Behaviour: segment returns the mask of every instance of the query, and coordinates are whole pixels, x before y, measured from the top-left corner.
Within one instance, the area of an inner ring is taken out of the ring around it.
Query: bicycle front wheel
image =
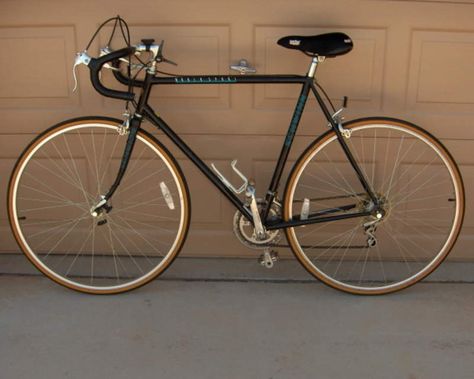
[[[98,216],[92,211],[111,186],[117,174],[127,137],[119,134],[120,119],[94,118],[70,120],[48,129],[30,144],[19,159],[12,174],[9,186],[8,207],[10,222],[15,237],[24,253],[39,270],[53,280],[65,286],[82,292],[102,294],[123,292],[143,285],[161,273],[170,265],[182,246],[188,229],[190,215],[188,190],[183,176],[177,164],[164,147],[154,137],[142,130],[138,132],[135,146],[127,170],[119,187],[109,202],[109,207]]]
[[[452,157],[440,142],[427,132],[412,124],[395,119],[375,118],[352,121],[344,126],[351,134],[345,140],[364,176],[374,191],[382,209],[379,220],[375,215],[314,224],[286,229],[287,238],[292,249],[298,259],[310,273],[332,287],[355,294],[384,294],[405,288],[421,280],[433,271],[445,258],[455,243],[461,228],[464,211],[464,190],[460,173]],[[295,165],[288,180],[284,204],[284,219],[338,215],[361,211],[370,211],[374,206],[373,202],[364,190],[354,170],[345,156],[334,131],[329,131],[314,142],[302,155]]]

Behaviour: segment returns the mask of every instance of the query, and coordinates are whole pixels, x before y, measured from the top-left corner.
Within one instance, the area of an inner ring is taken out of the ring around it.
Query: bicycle
[[[81,63],[89,68],[92,85],[103,96],[123,100],[135,108],[123,120],[106,117],[85,117],[64,121],[48,129],[33,140],[18,159],[10,179],[8,194],[8,214],[13,233],[25,255],[41,272],[59,284],[83,292],[99,294],[121,293],[144,285],[162,273],[176,258],[186,238],[190,219],[190,198],[186,180],[176,160],[158,139],[141,127],[145,119],[167,136],[235,207],[234,233],[246,246],[264,250],[260,261],[271,268],[277,257],[272,249],[277,247],[283,230],[294,255],[309,273],[331,287],[355,294],[385,294],[411,286],[429,275],[447,257],[459,234],[463,220],[465,199],[462,178],[456,163],[443,144],[428,132],[411,123],[394,118],[374,117],[342,122],[341,109],[337,111],[315,78],[317,66],[326,59],[348,53],[354,47],[350,37],[342,33],[282,37],[277,44],[305,53],[311,58],[307,75],[243,75],[249,70],[241,66],[239,75],[171,75],[158,70],[158,63],[173,63],[163,56],[163,41],[158,45],[150,38],[132,47],[126,23],[118,17],[109,20],[120,26],[128,47],[114,51],[103,49],[100,58],[91,58],[86,51],[78,54],[74,68]],[[151,87],[162,85],[236,85],[291,83],[301,85],[301,90],[265,198],[257,198],[254,184],[232,162],[231,167],[243,183],[236,187],[213,164],[211,169],[199,157],[148,104]],[[281,198],[279,194],[281,177],[309,94],[314,96],[328,123],[328,130],[309,145],[294,164]],[[116,80],[127,87],[126,91],[107,88],[100,81],[101,68],[111,69]],[[130,75],[134,69],[145,70],[143,79]],[[332,107],[332,113],[320,93],[320,89]],[[151,57],[145,62],[141,60],[146,53]]]

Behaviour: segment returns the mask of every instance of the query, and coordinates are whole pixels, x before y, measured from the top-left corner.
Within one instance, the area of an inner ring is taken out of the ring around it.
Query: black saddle
[[[337,32],[333,33],[330,33],[312,36],[287,36],[278,40],[278,44],[286,48],[299,50],[308,55],[317,56],[333,57],[345,54],[351,51],[353,47],[352,39],[344,33]]]

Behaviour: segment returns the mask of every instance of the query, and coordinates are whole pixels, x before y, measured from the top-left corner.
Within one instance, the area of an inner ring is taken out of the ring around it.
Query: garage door
[[[474,180],[474,91],[474,1],[247,1],[178,1],[172,2],[107,0],[74,2],[18,0],[0,2],[0,174],[1,180],[0,197],[5,199],[8,178],[16,158],[27,143],[41,130],[66,118],[96,114],[120,117],[124,106],[120,101],[102,99],[92,88],[85,69],[79,73],[80,91],[73,93],[71,69],[75,52],[82,50],[101,21],[118,13],[130,23],[134,42],[145,37],[166,40],[166,56],[179,63],[179,67],[163,66],[164,70],[180,74],[229,74],[229,65],[245,58],[261,73],[305,73],[309,62],[305,55],[276,46],[276,39],[291,34],[315,34],[330,31],[342,31],[353,37],[355,48],[349,55],[326,61],[318,70],[318,78],[337,103],[344,95],[350,98],[347,119],[380,114],[407,119],[424,127],[442,139],[460,164],[467,191],[467,215],[462,235],[450,259],[474,258],[471,240],[474,236],[474,219],[471,202]],[[231,178],[230,161],[238,158],[239,169],[256,180],[260,196],[268,184],[299,90],[299,86],[289,85],[270,86],[266,85],[220,86],[180,86],[156,89],[152,96],[152,105],[208,163],[214,162]],[[180,152],[176,152],[178,161],[186,173],[191,190],[193,211],[191,231],[183,253],[196,256],[254,256],[232,234],[233,209]],[[309,142],[327,129],[314,101],[305,112],[290,158],[289,166]],[[19,253],[9,230],[5,205],[3,200],[0,205],[0,253]],[[90,52],[98,52],[100,41],[92,46]]]

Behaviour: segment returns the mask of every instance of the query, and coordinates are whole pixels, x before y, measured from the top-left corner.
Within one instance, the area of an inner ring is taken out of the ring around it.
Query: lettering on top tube
[[[178,84],[193,84],[214,83],[233,83],[237,82],[237,79],[232,77],[221,77],[223,76],[217,77],[179,77],[175,78],[175,82]]]
[[[305,95],[301,95],[298,102],[293,116],[290,125],[284,145],[287,146],[291,145],[293,139],[296,131],[297,126],[300,120],[306,100],[307,96]]]

